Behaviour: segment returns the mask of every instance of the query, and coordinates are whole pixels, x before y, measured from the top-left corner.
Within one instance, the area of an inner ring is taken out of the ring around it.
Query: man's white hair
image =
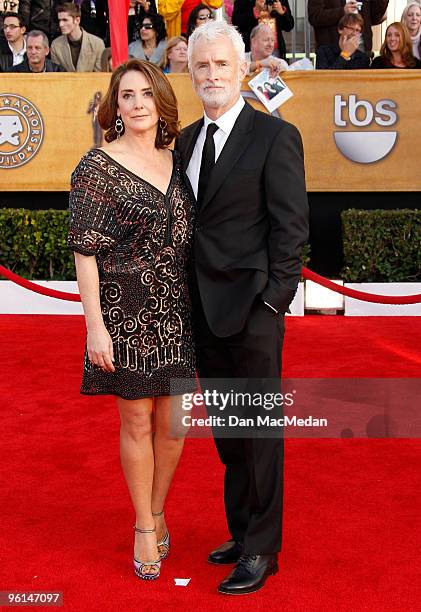
[[[216,21],[212,20],[195,28],[188,41],[188,65],[190,70],[191,68],[192,55],[194,47],[198,40],[203,39],[210,43],[215,41],[219,37],[225,37],[231,40],[233,46],[237,54],[239,63],[245,62],[245,47],[243,39],[235,27],[224,21]]]
[[[271,33],[273,32],[272,28],[266,23],[259,23],[259,24],[255,26],[252,30],[250,34],[250,40],[251,40],[257,36],[261,31],[268,31]]]

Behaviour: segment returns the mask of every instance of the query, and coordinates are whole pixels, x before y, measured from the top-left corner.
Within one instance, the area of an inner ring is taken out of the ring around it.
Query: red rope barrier
[[[0,264],[0,274],[22,287],[36,293],[55,298],[69,301],[80,302],[80,295],[66,292],[59,291],[54,289],[42,286],[23,278],[4,267]]]
[[[302,270],[302,274],[304,278],[311,280],[333,291],[352,298],[368,302],[387,304],[412,304],[421,303],[421,294],[418,294],[406,296],[388,296],[363,292],[351,288],[340,286],[303,266]]]
[[[331,290],[355,299],[370,302],[388,304],[412,304],[421,303],[421,294],[405,296],[388,296],[358,291],[350,288],[340,286],[303,266],[302,273],[304,278],[311,280]],[[80,295],[61,291],[42,286],[23,278],[4,267],[0,264],[0,274],[22,287],[32,291],[46,296],[69,301],[80,302]]]

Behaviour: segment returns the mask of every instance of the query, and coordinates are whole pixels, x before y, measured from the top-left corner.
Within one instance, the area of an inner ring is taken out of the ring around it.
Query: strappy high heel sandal
[[[158,550],[160,555],[160,559],[162,560],[168,557],[170,548],[170,537],[168,529],[167,529],[165,534],[162,540],[158,542],[157,541]],[[156,516],[158,517],[163,515],[164,511],[163,509],[161,512],[157,513],[152,513],[152,516]]]
[[[147,580],[155,580],[159,578],[160,574],[161,562],[161,558],[155,561],[142,562],[134,557],[134,569],[135,573],[140,579]],[[134,529],[136,533],[151,533],[156,532],[156,527],[152,529],[141,529],[134,525]],[[145,570],[147,568],[155,568],[156,571],[152,573],[146,573]]]

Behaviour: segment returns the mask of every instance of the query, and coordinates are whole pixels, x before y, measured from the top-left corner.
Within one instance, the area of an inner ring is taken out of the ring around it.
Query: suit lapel
[[[183,172],[186,173],[195,145],[201,129],[203,125],[204,121],[203,117],[195,123],[190,126],[190,134],[186,138],[186,142],[183,148],[185,150],[180,151],[182,158]]]
[[[255,110],[246,103],[238,117],[231,132],[213,169],[210,182],[208,186],[201,206],[202,211],[215,194],[225,180],[229,179],[229,175],[234,165],[247,148],[252,136],[252,130]]]

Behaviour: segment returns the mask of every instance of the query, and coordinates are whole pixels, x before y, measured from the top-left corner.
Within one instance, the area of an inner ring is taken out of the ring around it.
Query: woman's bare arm
[[[101,312],[99,288],[99,278],[97,265],[95,256],[85,256],[75,252],[75,261],[79,290],[83,306],[87,331],[87,349],[89,360],[105,370],[111,372],[115,371],[113,363],[114,359],[112,341],[110,336],[105,326]]]

